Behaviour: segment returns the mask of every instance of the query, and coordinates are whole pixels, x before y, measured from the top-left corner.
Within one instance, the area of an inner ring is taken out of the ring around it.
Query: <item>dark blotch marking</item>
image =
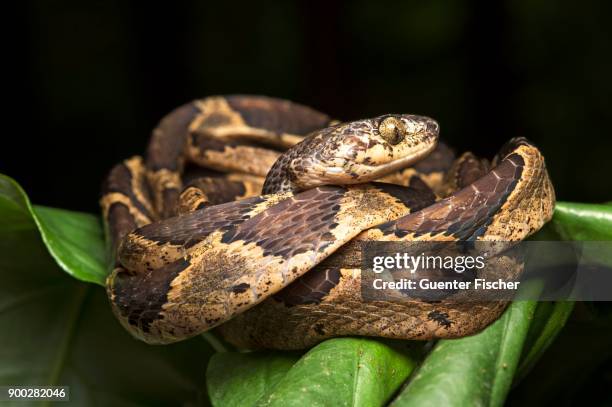
[[[243,196],[246,192],[245,185],[241,182],[228,180],[228,179],[220,177],[204,177],[191,180],[184,188],[194,187],[200,189],[207,198],[210,205],[217,205],[233,201]]]
[[[153,132],[146,154],[146,165],[148,169],[155,171],[162,169],[167,169],[173,171],[180,171],[181,159],[187,140],[188,127],[199,111],[193,102],[182,106],[174,110],[163,118]]]
[[[463,155],[461,162],[458,165],[456,176],[456,184],[458,188],[462,188],[474,182],[485,175],[487,173],[488,167],[486,160],[482,160],[470,153]]]
[[[267,129],[278,134],[286,133],[300,135],[304,135],[316,130],[327,127],[330,121],[330,117],[326,115],[306,106],[284,100],[262,96],[233,95],[225,97],[231,108],[240,113],[243,119],[249,126],[259,128]]]
[[[323,325],[319,323],[317,324],[315,324],[313,328],[317,334],[321,335],[321,336],[325,335],[325,330],[324,332]]]
[[[190,142],[191,146],[195,147],[200,150],[200,154],[202,154],[206,151],[218,151],[222,152],[229,145],[230,141],[222,141],[206,135],[199,133],[192,133],[190,136]]]
[[[309,272],[292,283],[278,293],[274,295],[275,300],[282,302],[289,307],[306,304],[318,304],[340,281],[341,274],[339,268],[328,268],[324,269],[314,269]]]
[[[305,191],[277,204],[225,233],[222,238],[222,243],[229,243],[233,241],[242,240],[248,243],[253,242],[264,250],[263,256],[278,256],[288,259],[296,254],[311,251],[316,251],[321,244],[329,244],[329,242],[321,241],[321,236],[330,236],[326,234],[335,228],[338,224],[328,222],[337,214],[341,200],[344,195],[345,189],[341,187],[331,186],[324,186]]]
[[[230,288],[231,291],[236,294],[242,293],[249,289],[250,287],[251,286],[247,283],[243,283],[239,284]]]
[[[471,184],[442,200],[419,211],[412,213],[380,227],[385,233],[394,233],[400,237],[410,234],[417,236],[429,233],[434,234],[446,234],[462,240],[473,240],[484,233],[493,220],[493,216],[501,208],[515,188],[522,173],[524,162],[523,158],[516,152],[507,156],[491,171]],[[449,204],[455,209],[448,212]]]
[[[167,302],[167,295],[170,289],[171,282],[184,270],[190,265],[189,259],[181,259],[155,270],[136,274],[131,274],[127,272],[121,272],[116,275],[112,289],[115,299],[115,304],[121,316],[127,318],[130,325],[137,327],[147,334],[150,330],[150,324],[159,319],[163,305]]]
[[[436,172],[445,172],[452,166],[455,156],[454,152],[445,144],[440,142],[432,153],[425,158],[414,165],[413,168],[419,172],[424,174],[428,174]]]
[[[116,202],[111,205],[108,212],[108,221],[109,233],[111,241],[112,252],[115,253],[120,241],[126,235],[137,227],[136,223],[133,217],[130,213],[128,207],[121,203]]]
[[[226,173],[202,167],[192,163],[187,163],[183,172],[182,179],[185,186],[194,180],[201,178],[207,177],[214,178],[225,177]]]
[[[142,213],[151,219],[152,215],[144,205],[137,199],[132,187],[133,175],[129,168],[123,163],[121,163],[114,166],[111,170],[109,174],[105,179],[102,186],[102,194],[104,195],[115,192],[120,193],[128,197],[133,205]],[[149,189],[143,189],[142,192],[146,198],[150,200]]]
[[[514,150],[520,146],[533,146],[533,144],[524,137],[517,137],[508,141],[499,151],[496,155],[492,162],[495,162],[504,159],[508,155]]]
[[[149,224],[137,229],[134,233],[155,242],[159,245],[167,244],[182,245],[186,248],[191,247],[201,241],[216,230],[230,230],[233,226],[245,221],[245,216],[257,205],[263,202],[264,198],[258,196],[224,204],[212,206],[200,211],[196,211],[180,216]]]
[[[448,329],[452,326],[453,322],[454,321],[448,320],[449,314],[434,310],[429,313],[428,316],[429,319],[436,322],[441,326],[447,329]]]
[[[162,190],[162,211],[160,215],[163,219],[170,218],[176,215],[177,213],[179,197],[180,196],[178,188],[166,188]]]

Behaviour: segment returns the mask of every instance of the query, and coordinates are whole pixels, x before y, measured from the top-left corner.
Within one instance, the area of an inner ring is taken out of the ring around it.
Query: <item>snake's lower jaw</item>
[[[363,172],[369,175],[361,177],[359,182],[368,182],[376,180],[394,172],[407,168],[417,163],[427,157],[430,153],[436,149],[438,142],[437,136],[426,144],[422,144],[422,149],[416,151],[412,154],[404,156],[403,158],[395,160],[387,164],[376,166],[370,166],[367,171],[365,169]]]

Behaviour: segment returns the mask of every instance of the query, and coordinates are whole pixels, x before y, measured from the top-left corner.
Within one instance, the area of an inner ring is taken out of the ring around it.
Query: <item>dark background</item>
[[[509,137],[524,135],[541,146],[560,200],[592,202],[612,200],[612,169],[610,128],[612,84],[612,2],[542,0],[484,1],[429,0],[425,1],[279,1],[263,2],[197,1],[132,3],[118,0],[89,1],[25,1],[3,15],[14,28],[4,35],[10,54],[5,53],[5,67],[15,69],[4,77],[8,107],[5,112],[0,159],[0,171],[18,179],[35,203],[97,213],[100,181],[118,160],[143,152],[150,132],[160,118],[175,107],[190,100],[212,94],[251,93],[287,98],[316,107],[340,119],[354,119],[393,112],[408,112],[433,116],[441,125],[443,138],[460,151],[469,149],[490,157]],[[609,324],[591,324],[592,314],[579,312],[535,369],[511,392],[510,404],[564,404],[611,401],[612,375]]]
[[[611,2],[536,0],[470,2],[452,0],[406,1],[330,1],[212,2],[196,1],[136,3],[110,0],[106,1],[25,2],[4,17],[19,27],[6,38],[14,47],[17,71],[4,79],[19,88],[9,99],[12,107],[5,121],[17,125],[2,136],[12,143],[0,151],[0,171],[17,178],[37,204],[96,212],[100,183],[107,170],[119,160],[143,152],[151,130],[162,116],[181,103],[211,94],[250,93],[282,97],[308,104],[341,119],[354,119],[393,112],[408,112],[432,116],[441,123],[442,137],[460,151],[469,149],[489,157],[510,137],[520,135],[530,138],[543,150],[560,200],[594,202],[612,199],[610,115],[612,89]]]

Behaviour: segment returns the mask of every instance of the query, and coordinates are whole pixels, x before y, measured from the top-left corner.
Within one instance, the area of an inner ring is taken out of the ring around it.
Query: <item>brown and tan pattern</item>
[[[209,136],[205,134],[192,134],[187,145],[187,156],[191,162],[195,163],[200,166],[224,172],[235,172],[264,177],[281,154],[281,152],[252,143],[247,143],[231,140],[220,140]]]
[[[358,335],[413,339],[450,338],[464,336],[478,331],[492,322],[504,311],[506,303],[500,302],[468,302],[445,300],[433,303],[418,300],[397,302],[380,301],[362,302],[360,297],[361,270],[354,268],[361,264],[360,242],[374,240],[382,241],[489,240],[504,242],[522,240],[536,231],[551,217],[554,206],[554,194],[541,153],[524,139],[514,139],[505,148],[510,147],[510,153],[498,162],[498,166],[474,182],[444,199],[392,221],[366,230],[303,277],[257,307],[234,318],[219,328],[226,339],[240,347],[296,349],[311,346],[329,337],[348,335]],[[508,258],[501,258],[499,266],[505,275],[517,275],[522,267]],[[334,280],[327,277],[339,275],[338,283],[331,285]]]
[[[434,120],[416,115],[389,115],[347,123],[332,123],[328,116],[290,102],[259,96],[218,96],[196,101],[177,109],[161,121],[153,133],[145,164],[137,157],[115,167],[105,183],[101,202],[116,265],[107,282],[107,291],[116,316],[133,335],[150,343],[169,343],[195,335],[217,326],[228,340],[243,347],[303,348],[335,335],[360,335],[418,339],[464,336],[479,331],[502,313],[505,303],[459,303],[446,300],[434,303],[416,299],[409,302],[362,302],[360,294],[360,242],[375,240],[490,240],[509,241],[525,239],[551,217],[555,196],[540,152],[524,139],[512,139],[491,163],[466,153],[453,163],[454,153],[442,144],[437,146],[438,126]],[[508,262],[499,267],[509,273],[520,273],[520,265]],[[369,182],[378,179],[397,184]]]
[[[215,96],[191,102],[176,109],[162,119],[152,133],[145,160],[149,182],[155,192],[154,199],[155,207],[163,219],[177,214],[179,194],[182,188],[181,177],[186,161],[190,159],[200,160],[218,166],[229,161],[227,156],[219,154],[219,143],[212,148],[198,151],[193,140],[208,140],[215,139],[229,142],[235,139],[261,143],[284,148],[290,147],[301,141],[302,136],[314,130],[326,127],[331,122],[329,117],[308,107],[284,100],[261,96],[233,95],[229,96]],[[223,149],[235,159],[246,159],[245,165],[258,157],[254,154],[249,155],[247,146],[241,147],[236,151],[230,147]],[[266,172],[262,165],[270,165],[274,162],[269,160],[251,166],[264,176]],[[212,158],[220,159],[213,163]]]
[[[262,96],[238,95],[225,96],[211,97],[194,102],[201,113],[198,118],[190,123],[190,131],[197,134],[204,134],[214,137],[225,139],[245,139],[251,141],[258,142],[285,149],[301,142],[301,136],[328,126],[331,120],[327,115],[305,106],[285,100]]]
[[[325,339],[338,336],[369,336],[399,339],[423,340],[466,336],[480,331],[498,318],[507,305],[502,302],[444,302],[432,303],[418,300],[397,302],[385,301],[375,301],[363,302],[360,296],[361,282],[360,269],[340,269],[338,282],[329,290],[334,280],[321,284],[319,290],[328,290],[325,294],[319,293],[303,293],[292,302],[274,297],[218,327],[225,338],[237,346],[252,349],[260,348],[299,349],[310,347]],[[286,288],[293,294],[297,289],[292,285]],[[304,284],[299,280],[295,284]]]
[[[135,274],[115,273],[108,278],[112,296],[135,291],[163,273],[174,273],[180,264],[185,266],[172,282],[170,291],[149,291],[148,302],[152,296],[165,295],[167,299],[156,320],[140,326],[130,326],[132,331],[137,330],[138,336],[150,342],[167,342],[191,336],[224,322],[275,293],[300,276],[362,230],[406,213],[408,208],[395,197],[374,186],[365,184],[348,189],[336,186],[322,186],[303,192],[285,200],[225,231],[215,230],[205,239],[188,248],[188,252],[173,262],[160,267],[137,271]],[[133,295],[133,302],[118,310],[120,319],[133,318],[139,311],[149,314],[150,309]],[[372,209],[368,216],[357,216],[364,206]],[[141,236],[146,235],[153,240],[142,228],[135,232]],[[120,257],[122,265],[129,264]],[[121,254],[126,252],[126,248],[120,248]]]
[[[110,172],[103,184],[102,189],[103,197],[100,202],[104,218],[108,229],[107,234],[110,240],[110,245],[114,251],[123,237],[134,228],[148,224],[157,218],[151,204],[151,194],[145,179],[145,170],[141,157],[136,156],[116,165]]]
[[[433,120],[424,116],[406,115],[396,115],[339,124],[313,133],[302,142],[282,155],[274,164],[268,173],[263,188],[264,193],[294,190],[304,190],[318,185],[333,184],[347,185],[372,181],[410,165],[421,159],[435,149],[438,136],[438,124]]]
[[[230,174],[221,177],[219,176],[214,177],[208,176],[193,179],[187,183],[179,198],[179,206],[178,210],[179,214],[185,214],[197,210],[202,209],[207,206],[211,206],[255,196],[260,194],[263,186],[264,178],[257,176],[242,174]]]

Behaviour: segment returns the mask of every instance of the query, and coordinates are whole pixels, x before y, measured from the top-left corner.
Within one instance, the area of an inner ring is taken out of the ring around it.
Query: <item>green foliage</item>
[[[29,228],[34,224],[38,229],[48,251],[62,269],[79,280],[104,285],[104,280],[107,274],[105,254],[104,235],[99,218],[94,215],[38,206],[32,206],[26,194],[18,184],[10,178],[0,174],[0,232],[9,232],[16,229]]]
[[[88,279],[100,271],[95,268],[104,251],[99,246],[100,230],[91,229],[93,216],[62,211],[32,209],[21,191],[12,180],[2,177],[0,183],[0,309],[0,385],[67,385],[71,387],[71,400],[77,405],[149,406],[188,403],[208,404],[204,389],[204,367],[213,351],[207,343],[199,338],[179,344],[163,347],[151,347],[130,337],[112,315],[104,290],[97,286],[79,281],[62,272],[56,262],[60,258],[64,267],[72,267],[70,275]],[[83,241],[60,240],[73,232]],[[34,216],[53,217],[36,225]],[[65,250],[75,250],[79,255],[73,255]],[[47,234],[45,241],[41,239],[42,232]],[[65,229],[60,221],[67,221]],[[53,259],[48,252],[56,253]],[[19,401],[18,406],[28,405]],[[85,268],[93,264],[91,271]]]
[[[520,301],[512,304],[500,319],[479,334],[456,340],[440,340],[406,388],[399,396],[392,405],[397,406],[446,405],[502,405],[511,384],[525,338],[537,303],[530,301]]]
[[[612,240],[612,203],[600,204],[569,203],[565,202],[560,202],[556,205],[554,217],[552,224],[557,233],[565,240],[605,241]]]
[[[523,352],[515,379],[515,381],[521,378],[528,373],[544,352],[550,345],[564,326],[572,312],[574,307],[574,303],[567,301],[565,302],[543,302],[539,303],[535,311],[528,334],[523,347]]]
[[[175,345],[156,347],[146,345],[131,338],[113,318],[102,288],[107,271],[102,227],[97,216],[31,205],[26,195],[12,179],[0,175],[0,323],[0,384],[71,385],[71,399],[82,404],[122,405],[213,404],[217,406],[310,405],[337,405],[378,406],[389,402],[393,405],[502,405],[512,385],[532,368],[563,327],[573,308],[573,303],[537,303],[529,301],[514,302],[499,320],[477,335],[455,340],[440,340],[424,359],[415,349],[426,349],[429,345],[423,343],[355,338],[334,339],[323,342],[303,355],[287,352],[224,352],[224,344],[215,338],[215,351],[204,339],[198,338]],[[607,240],[612,239],[612,206],[559,203],[551,226],[539,233],[542,239]]]
[[[416,364],[408,355],[388,345],[374,340],[358,338],[339,338],[328,340],[315,347],[303,356],[287,373],[279,382],[272,391],[264,396],[259,405],[294,406],[313,405],[346,405],[367,406],[383,404],[406,379]]]
[[[252,352],[248,353],[228,352],[219,352],[212,357],[208,366],[206,374],[208,390],[213,406],[245,406],[254,405],[265,395],[269,393],[299,359],[299,355],[289,352]]]
[[[224,353],[216,355],[211,361],[207,372],[208,388],[214,406],[318,406],[335,405],[374,406],[383,404],[406,379],[415,366],[415,361],[408,351],[374,340],[358,338],[339,338],[326,341],[313,348],[298,360],[294,355],[285,353],[255,352],[246,354],[234,353]],[[244,385],[253,383],[253,388]]]

